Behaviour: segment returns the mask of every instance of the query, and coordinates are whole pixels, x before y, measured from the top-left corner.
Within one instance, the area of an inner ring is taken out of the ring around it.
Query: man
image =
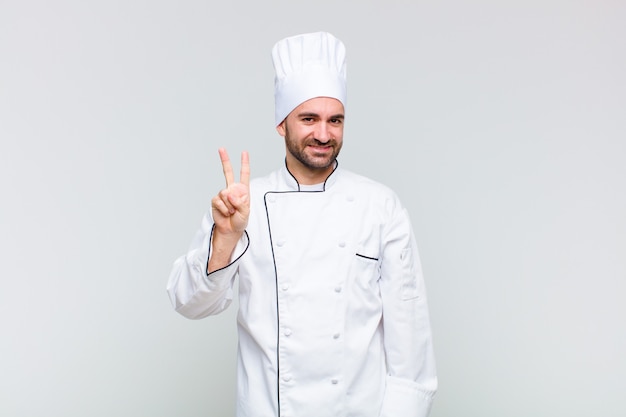
[[[227,187],[217,194],[188,253],[175,262],[167,287],[175,310],[189,318],[201,318],[223,311],[231,302],[235,277],[239,277],[238,352],[238,389],[237,416],[264,417],[390,417],[427,417],[437,385],[425,289],[416,244],[406,211],[389,188],[339,167],[336,158],[342,146],[346,93],[344,44],[328,33],[312,33],[280,40],[272,50],[275,72],[276,128],[286,143],[285,166],[266,177],[249,181],[249,161],[247,153],[242,153],[240,181],[236,183],[227,151],[219,150]]]

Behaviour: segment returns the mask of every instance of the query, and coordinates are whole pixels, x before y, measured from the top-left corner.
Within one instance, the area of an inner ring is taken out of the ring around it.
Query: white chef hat
[[[345,48],[344,44],[332,35],[325,32],[317,32],[289,37],[276,43],[272,50],[272,55],[275,72],[275,119],[276,125],[280,124],[292,110],[302,103],[312,98],[319,97],[330,97],[339,100],[345,107],[347,98]]]

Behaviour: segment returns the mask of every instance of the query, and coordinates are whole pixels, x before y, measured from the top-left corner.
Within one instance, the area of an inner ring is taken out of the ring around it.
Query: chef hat
[[[272,55],[275,72],[275,119],[276,125],[280,124],[292,110],[302,103],[312,98],[319,97],[330,97],[339,100],[345,107],[347,98],[346,85],[345,45],[332,35],[325,32],[318,32],[290,37],[277,42],[272,49]]]

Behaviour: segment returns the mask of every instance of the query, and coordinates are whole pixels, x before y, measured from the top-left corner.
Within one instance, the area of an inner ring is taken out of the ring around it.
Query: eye
[[[334,124],[338,125],[342,123],[343,121],[343,120],[338,118],[334,118],[329,121],[333,124]]]

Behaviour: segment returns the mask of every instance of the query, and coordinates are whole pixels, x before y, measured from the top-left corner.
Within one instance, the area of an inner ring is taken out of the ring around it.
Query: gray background
[[[212,197],[223,184],[216,148],[225,145],[236,158],[242,149],[250,150],[253,175],[264,175],[282,163],[284,148],[273,127],[273,75],[269,50],[277,39],[303,32],[329,30],[345,42],[348,50],[349,103],[342,166],[392,185],[411,212],[429,291],[440,383],[432,417],[626,416],[623,393],[626,370],[625,294],[626,290],[626,82],[626,3],[619,1],[422,1],[272,2],[146,1],[0,1],[0,277],[0,415],[5,416],[230,416],[234,411],[235,309],[202,321],[188,321],[172,311],[164,289],[173,260],[184,252]]]

